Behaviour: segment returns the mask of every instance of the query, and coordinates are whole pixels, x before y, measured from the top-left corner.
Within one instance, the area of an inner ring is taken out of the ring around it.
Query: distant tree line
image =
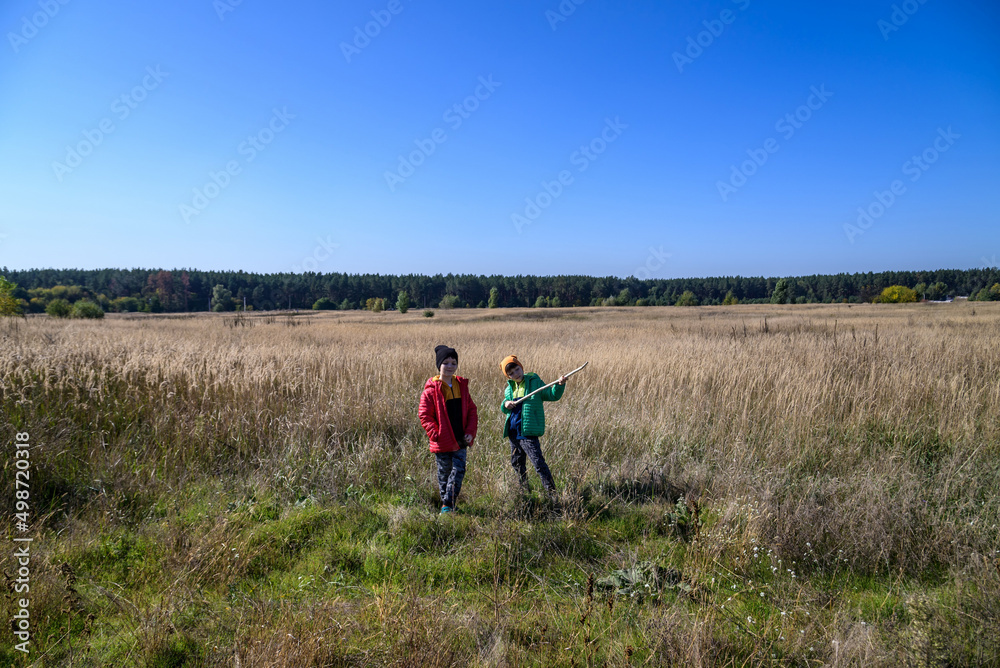
[[[913,271],[779,277],[723,277],[640,280],[636,278],[577,276],[394,275],[330,273],[266,274],[190,270],[126,269],[75,270],[71,269],[10,270],[4,267],[0,272],[12,286],[4,291],[24,312],[40,313],[58,299],[60,311],[80,300],[93,301],[105,311],[184,312],[243,309],[264,310],[291,309],[370,309],[415,308],[700,305],[748,303],[817,303],[881,301],[884,290],[897,285],[914,291],[919,299],[940,299],[957,295],[986,300],[1000,300],[1000,270],[993,268],[962,270]]]

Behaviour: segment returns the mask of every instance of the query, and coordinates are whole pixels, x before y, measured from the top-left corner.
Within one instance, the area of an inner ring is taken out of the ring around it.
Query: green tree
[[[213,311],[220,312],[233,310],[232,292],[221,284],[217,284],[213,289],[212,295]]]
[[[456,295],[450,294],[446,294],[441,300],[438,308],[447,309],[457,308],[462,306],[462,300]]]
[[[927,283],[921,282],[915,285],[913,289],[920,299],[926,299],[927,287]]]
[[[770,300],[772,304],[784,304],[789,302],[791,295],[791,288],[787,279],[782,278],[777,281]]]
[[[14,291],[17,286],[13,283],[7,280],[4,276],[0,276],[0,316],[17,316],[23,314],[20,301],[13,296]]]
[[[723,300],[722,304],[726,306],[734,305],[739,304],[739,300],[735,296],[731,290],[728,291]]]
[[[929,300],[936,301],[943,299],[947,296],[948,286],[943,282],[939,281],[929,286],[927,290],[927,296]]]
[[[339,306],[340,310],[350,310],[353,308],[352,303],[348,298],[344,298]]]
[[[365,309],[374,312],[380,312],[384,311],[385,307],[385,298],[368,298],[365,303]]]
[[[499,291],[497,287],[494,286],[490,288],[488,306],[490,308],[497,308],[499,304]]]
[[[87,299],[83,299],[75,302],[68,317],[74,318],[93,319],[99,319],[104,318],[105,314],[99,305],[92,301]]]
[[[312,310],[337,310],[337,303],[331,299],[327,297],[322,297],[314,302],[312,306]]]
[[[983,287],[972,299],[979,301],[1000,301],[1000,283],[996,283],[990,288]]]
[[[401,313],[405,313],[409,310],[410,304],[409,294],[405,291],[400,291],[397,298],[396,306],[397,310]]]
[[[675,305],[678,306],[698,306],[698,301],[693,292],[689,290],[685,290],[678,298]]]
[[[134,297],[121,297],[111,300],[110,309],[116,312],[135,312],[139,310],[140,305],[139,300]]]
[[[45,311],[50,316],[55,317],[64,318],[69,316],[72,308],[69,302],[64,299],[52,299],[47,305]]]
[[[52,298],[64,299],[71,303],[77,301],[85,296],[85,292],[83,288],[77,285],[72,285],[68,286],[64,285],[56,285],[49,291]]]

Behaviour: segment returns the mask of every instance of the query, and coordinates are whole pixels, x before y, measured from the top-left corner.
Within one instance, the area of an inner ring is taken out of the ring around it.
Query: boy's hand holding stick
[[[513,408],[522,403],[532,396],[556,384],[564,384],[569,377],[585,368],[589,364],[589,360],[581,366],[566,374],[565,374],[555,381],[535,390],[521,398],[517,400],[509,402]]]

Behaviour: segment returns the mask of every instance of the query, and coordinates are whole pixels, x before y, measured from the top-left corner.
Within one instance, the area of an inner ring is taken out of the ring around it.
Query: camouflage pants
[[[455,452],[441,453],[436,453],[437,471],[439,488],[442,505],[454,508],[460,492],[466,469],[467,449],[463,448]]]

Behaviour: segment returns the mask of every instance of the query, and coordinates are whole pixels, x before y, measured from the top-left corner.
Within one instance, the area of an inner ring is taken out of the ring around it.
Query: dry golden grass
[[[103,322],[61,321],[43,317],[0,321],[0,399],[11,425],[30,432],[38,447],[33,497],[49,516],[35,523],[62,532],[63,553],[149,518],[151,506],[184,505],[185,490],[224,480],[247,498],[273,497],[288,505],[311,497],[323,503],[412,489],[429,508],[434,499],[431,461],[416,416],[417,398],[433,367],[434,345],[453,345],[480,411],[480,433],[471,455],[462,498],[510,499],[515,485],[501,433],[502,357],[514,352],[546,381],[589,360],[589,368],[571,380],[563,401],[547,405],[547,432],[542,441],[569,525],[587,520],[586,500],[597,493],[616,505],[642,501],[652,523],[674,500],[657,501],[655,489],[681,492],[702,508],[706,533],[685,559],[694,582],[724,562],[738,575],[752,572],[751,546],[763,546],[804,573],[896,575],[959,574],[997,559],[1000,513],[1000,304],[971,304],[436,311],[436,315],[346,312],[289,315],[109,316]],[[176,553],[169,563],[185,586],[231,587],[261,570],[260,561],[229,559],[230,552],[256,549],[247,522],[215,523],[195,536],[179,520],[145,528],[142,535]],[[336,658],[316,640],[324,634],[286,609],[254,610],[233,630],[241,665],[282,665],[267,657],[285,652],[321,666]],[[671,608],[646,628],[668,664],[713,665],[732,648],[717,636],[719,612],[712,607],[699,617]],[[829,665],[861,665],[881,647],[868,630],[843,620],[824,637],[839,640]],[[504,637],[490,635],[479,651],[480,665],[502,665],[517,653]],[[389,513],[393,533],[427,520],[399,507]],[[309,641],[290,649],[286,638],[256,632],[261,623],[267,629],[299,629]],[[411,635],[410,641],[434,663],[461,663]],[[416,613],[428,638],[443,625]],[[316,603],[317,617],[335,620],[334,608]],[[14,483],[6,481],[2,508],[8,512]],[[427,602],[411,597],[409,608],[423,610]],[[398,628],[386,648],[407,636]],[[615,665],[629,662],[621,647]],[[692,657],[698,646],[712,659]]]
[[[985,528],[948,523],[929,535],[888,538],[875,525],[887,523],[917,531],[910,502],[948,500],[949,514],[983,500],[981,465],[991,467],[1000,448],[1000,309],[991,303],[941,306],[833,306],[480,311],[438,311],[433,320],[410,314],[335,313],[291,317],[214,315],[190,318],[112,317],[98,323],[37,318],[6,322],[0,382],[7,393],[57,393],[82,412],[93,411],[105,436],[82,443],[102,477],[113,476],[121,453],[108,450],[110,436],[127,427],[130,416],[152,405],[152,432],[132,446],[131,465],[168,454],[159,467],[143,467],[145,474],[183,484],[186,475],[239,462],[289,466],[310,485],[370,486],[372,475],[392,481],[401,468],[397,452],[417,449],[423,438],[415,417],[416,397],[433,368],[433,346],[442,341],[459,348],[460,374],[470,378],[482,423],[468,494],[505,481],[499,409],[503,380],[496,365],[503,355],[514,352],[545,379],[590,360],[590,367],[571,381],[566,401],[552,407],[545,447],[563,481],[582,481],[609,474],[627,477],[650,468],[686,488],[711,491],[716,497],[770,499],[783,516],[771,519],[770,533],[791,540],[798,530],[783,524],[805,520],[820,534],[845,521],[880,553],[867,555],[868,567],[898,559],[898,551],[944,557],[952,544],[980,544]],[[823,497],[848,505],[844,519],[775,497],[795,487],[792,501]],[[935,473],[935,488],[927,489],[928,466]],[[176,446],[163,454],[163,442]]]

